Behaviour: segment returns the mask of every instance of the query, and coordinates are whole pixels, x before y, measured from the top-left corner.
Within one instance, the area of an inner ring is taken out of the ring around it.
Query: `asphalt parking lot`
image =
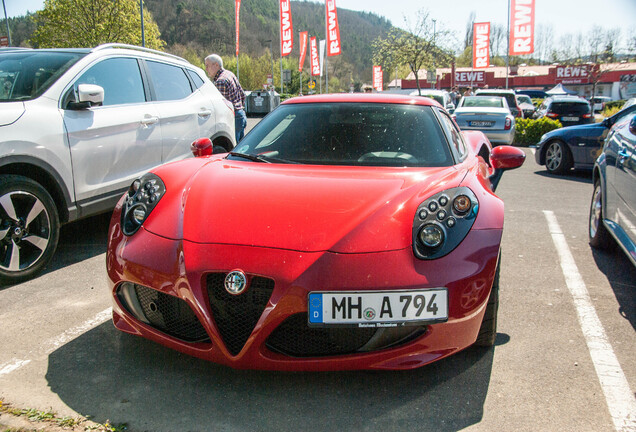
[[[413,371],[302,373],[237,371],[179,354],[146,340],[118,332],[110,321],[110,301],[106,288],[105,261],[108,215],[98,216],[63,227],[59,249],[46,272],[34,280],[0,289],[0,314],[2,321],[0,360],[0,398],[17,406],[57,411],[60,415],[87,416],[100,423],[127,424],[129,431],[242,431],[246,430],[359,431],[461,430],[478,431],[636,431],[636,361],[636,270],[620,251],[594,252],[587,243],[588,207],[592,192],[591,174],[583,171],[555,178],[535,163],[530,149],[526,149],[527,159],[523,168],[505,174],[497,192],[506,202],[506,220],[502,245],[501,294],[497,343],[493,349],[469,349],[447,359]],[[247,119],[250,127],[259,119]]]

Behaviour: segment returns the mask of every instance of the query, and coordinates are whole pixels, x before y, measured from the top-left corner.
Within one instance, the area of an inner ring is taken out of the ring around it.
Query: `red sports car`
[[[197,140],[192,147],[195,158],[159,167],[135,181],[114,210],[109,234],[107,269],[113,301],[113,321],[118,330],[138,335],[185,353],[236,368],[283,370],[412,369],[442,358],[475,344],[489,346],[495,342],[498,299],[498,275],[504,204],[493,192],[504,170],[519,167],[526,157],[520,149],[507,146],[493,148],[481,132],[461,132],[443,108],[430,99],[392,95],[344,95],[302,97],[288,100],[262,120],[230,153],[213,154],[209,140]]]

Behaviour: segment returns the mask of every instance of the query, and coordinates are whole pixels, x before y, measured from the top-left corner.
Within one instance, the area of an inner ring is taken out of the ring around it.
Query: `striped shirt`
[[[231,71],[221,68],[215,76],[213,81],[217,88],[224,97],[234,105],[235,112],[244,109],[246,96],[236,76]]]

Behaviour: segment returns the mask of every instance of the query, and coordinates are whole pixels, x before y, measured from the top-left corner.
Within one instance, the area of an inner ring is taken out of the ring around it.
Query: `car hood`
[[[25,107],[23,102],[8,102],[0,104],[0,126],[5,126],[11,124],[15,122],[23,115],[25,111]]]
[[[412,224],[417,206],[429,196],[443,189],[458,186],[463,174],[453,167],[420,169],[364,167],[333,167],[300,165],[266,164],[218,159],[206,164],[179,187],[172,188],[170,178],[172,171],[157,172],[164,180],[168,191],[143,225],[146,230],[165,237],[178,238],[197,243],[210,243],[275,248],[308,252],[327,251],[346,253],[370,252],[403,249],[411,246]]]
[[[542,141],[546,141],[548,139],[553,137],[572,136],[600,136],[606,128],[602,123],[589,123],[591,124],[569,126],[553,130],[546,133]]]

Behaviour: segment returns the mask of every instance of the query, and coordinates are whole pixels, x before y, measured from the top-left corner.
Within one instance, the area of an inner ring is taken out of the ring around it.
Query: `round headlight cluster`
[[[473,224],[478,211],[478,202],[474,193],[468,187],[458,187],[441,192],[431,197],[419,205],[414,219],[413,230],[413,249],[416,256],[421,259],[435,259],[450,253],[465,238]]]
[[[123,233],[129,236],[135,233],[141,226],[161,198],[165,193],[165,186],[162,180],[156,174],[148,173],[133,182],[125,196],[122,211],[122,217],[121,224]]]

